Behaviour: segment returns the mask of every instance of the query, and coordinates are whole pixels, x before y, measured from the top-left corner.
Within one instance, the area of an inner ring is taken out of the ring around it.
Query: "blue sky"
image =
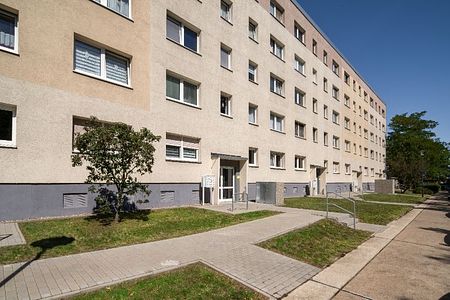
[[[395,114],[427,110],[426,118],[440,122],[436,132],[438,137],[450,143],[450,0],[297,0],[300,4],[351,63],[372,87],[388,106],[388,120]]]

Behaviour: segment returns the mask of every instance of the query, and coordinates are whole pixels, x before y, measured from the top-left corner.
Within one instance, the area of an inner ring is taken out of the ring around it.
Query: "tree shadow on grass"
[[[0,282],[0,287],[4,286],[7,283],[27,267],[34,261],[40,259],[44,255],[46,251],[54,248],[60,246],[64,246],[72,243],[75,239],[73,237],[62,236],[58,237],[53,237],[39,240],[31,243],[30,245],[33,247],[40,248],[40,250],[33,259],[28,261],[22,265],[15,271],[5,278]]]
[[[121,213],[120,216],[120,222],[124,221],[129,220],[148,221],[151,210],[137,210],[139,211]],[[84,219],[90,222],[98,222],[104,226],[112,225],[110,224],[114,223],[114,216],[110,214],[98,214],[90,216],[89,216]]]

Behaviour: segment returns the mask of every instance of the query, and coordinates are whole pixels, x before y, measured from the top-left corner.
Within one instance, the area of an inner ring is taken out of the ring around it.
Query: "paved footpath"
[[[385,230],[379,232],[360,246],[317,274],[308,281],[290,293],[286,299],[340,299],[442,299],[450,299],[450,203],[445,192],[427,201],[401,218],[390,223]]]
[[[275,208],[285,213],[270,217],[198,234],[172,239],[79,254],[33,261],[27,265],[22,263],[0,266],[0,282],[6,282],[0,289],[0,299],[25,299],[58,298],[150,274],[154,274],[197,261],[202,261],[268,296],[278,298],[288,293],[320,271],[315,267],[261,248],[255,245],[258,242],[310,224],[324,217],[320,213],[304,210],[284,208]]]

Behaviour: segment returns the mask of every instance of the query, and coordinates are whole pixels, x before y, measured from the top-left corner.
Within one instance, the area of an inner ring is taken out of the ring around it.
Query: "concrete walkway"
[[[17,223],[1,222],[0,223],[0,247],[17,245],[21,244],[25,244],[25,240],[23,236]]]
[[[268,296],[280,298],[319,272],[318,268],[255,246],[258,242],[310,224],[324,217],[315,212],[285,208],[272,208],[285,212],[278,215],[203,233],[173,239],[67,256],[31,261],[32,262],[0,266],[0,299],[25,299],[58,298],[139,277],[164,271],[196,261],[202,261],[237,280]]]
[[[391,222],[385,230],[376,234],[370,239],[336,262],[290,293],[287,299],[359,299],[439,299],[444,296],[450,297],[450,285],[450,251],[449,247],[450,221],[450,207],[447,194],[443,193],[423,204],[398,220]]]

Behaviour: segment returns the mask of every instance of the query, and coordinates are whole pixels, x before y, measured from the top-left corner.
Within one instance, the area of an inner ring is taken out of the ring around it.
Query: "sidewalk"
[[[284,213],[270,217],[198,234],[173,239],[60,257],[38,260],[31,262],[0,266],[0,282],[6,283],[0,289],[0,299],[24,299],[61,298],[82,291],[86,291],[130,279],[157,273],[197,261],[202,261],[237,280],[270,297],[280,298],[319,272],[318,268],[255,246],[255,243],[292,230],[306,226],[324,217],[306,210],[280,208]]]
[[[439,299],[444,296],[449,297],[450,287],[450,251],[449,247],[450,221],[450,203],[447,199],[447,193],[440,193],[398,220],[391,222],[385,230],[376,234],[356,249],[316,275],[310,280],[292,292],[286,299],[430,299]]]

